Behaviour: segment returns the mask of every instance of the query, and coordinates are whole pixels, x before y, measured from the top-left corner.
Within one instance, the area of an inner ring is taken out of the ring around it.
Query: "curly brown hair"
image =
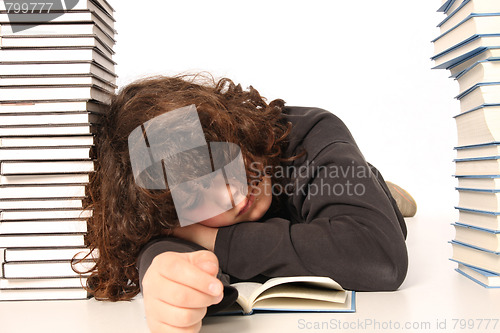
[[[256,173],[249,168],[249,162],[258,161],[265,166],[276,166],[285,161],[290,161],[302,155],[287,158],[283,157],[292,125],[283,118],[284,101],[279,98],[268,103],[252,86],[244,90],[229,79],[223,78],[217,81],[210,76],[200,75],[184,75],[173,77],[157,76],[139,80],[124,87],[114,96],[103,120],[102,127],[96,138],[96,170],[88,187],[90,203],[89,208],[93,209],[93,216],[88,220],[87,244],[92,251],[99,252],[87,283],[87,288],[96,299],[114,301],[131,299],[140,291],[136,260],[142,247],[153,238],[164,236],[166,231],[179,225],[170,191],[146,190],[136,185],[131,168],[128,143],[128,136],[137,127],[160,114],[195,103],[207,142],[233,142],[240,146],[248,174]]]

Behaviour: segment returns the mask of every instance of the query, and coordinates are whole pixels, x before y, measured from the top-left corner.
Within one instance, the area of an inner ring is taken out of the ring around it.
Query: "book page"
[[[295,276],[293,277],[285,277],[273,278],[267,281],[260,287],[254,291],[250,298],[250,302],[254,302],[257,297],[265,291],[274,287],[278,285],[289,283],[296,283],[301,282],[309,284],[313,287],[317,287],[322,288],[339,290],[343,291],[344,289],[336,282],[332,279],[327,277],[313,276]]]
[[[242,307],[244,312],[247,313],[251,312],[251,306],[252,302],[250,302],[253,292],[263,285],[255,282],[239,282],[230,285],[237,289],[238,293],[237,303]]]
[[[315,311],[320,312],[354,312],[354,303],[353,292],[346,292],[347,296],[345,303],[338,303],[305,299],[295,298],[284,298],[280,297],[267,299],[258,301],[253,305],[253,310],[260,311],[290,311],[305,312],[303,311],[311,312]]]
[[[304,284],[298,284],[292,283],[290,284],[280,285],[267,290],[257,297],[254,303],[266,299],[275,298],[294,298],[314,300],[338,303],[343,303],[346,301],[347,293],[346,291],[334,290],[310,287]]]

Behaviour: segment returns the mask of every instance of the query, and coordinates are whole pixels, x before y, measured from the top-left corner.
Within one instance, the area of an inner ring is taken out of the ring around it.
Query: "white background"
[[[453,117],[459,110],[459,103],[453,98],[458,92],[458,83],[448,78],[449,71],[432,69],[433,46],[430,41],[439,35],[437,25],[445,16],[436,12],[442,1],[361,0],[353,1],[322,0],[304,1],[286,0],[212,1],[118,1],[109,0],[115,11],[117,33],[114,60],[118,63],[119,87],[147,75],[207,71],[218,77],[226,76],[245,87],[251,85],[269,100],[282,97],[289,105],[314,106],[324,108],[339,116],[349,127],[367,160],[376,166],[386,179],[401,185],[416,198],[420,214],[435,213],[454,214],[453,206],[457,204],[453,164],[456,129]]]

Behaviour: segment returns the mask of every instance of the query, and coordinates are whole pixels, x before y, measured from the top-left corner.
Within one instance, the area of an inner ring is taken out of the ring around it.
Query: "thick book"
[[[89,173],[83,173],[81,174],[60,174],[38,175],[12,175],[8,176],[0,175],[0,185],[33,185],[68,184],[89,184]]]
[[[82,147],[91,146],[95,143],[93,135],[87,135],[83,136],[59,136],[37,137],[33,137],[29,136],[25,137],[0,137],[0,147],[17,148],[23,147],[27,148],[42,147]],[[79,113],[68,113],[69,117],[67,119],[63,113],[56,116],[53,114],[48,114],[48,117],[44,117],[43,114],[35,114],[32,118],[26,117],[20,121],[32,124],[36,122],[40,123],[36,125],[42,125],[42,121],[46,125],[50,123],[55,123],[59,121],[76,120],[77,123],[84,122],[86,117],[89,121],[92,118],[86,113],[81,114]],[[4,119],[4,118],[0,112],[0,119]],[[16,122],[15,118],[12,122]]]
[[[0,210],[9,210],[32,209],[38,210],[43,209],[55,209],[78,208],[83,208],[83,200],[70,198],[60,199],[45,198],[41,199],[16,199],[0,200]],[[0,234],[2,229],[1,222],[0,223]]]
[[[85,124],[89,123],[96,124],[101,122],[101,115],[85,111],[81,111],[79,112],[52,112],[36,113],[30,112],[8,113],[0,113],[0,126],[4,127],[11,126],[34,125],[38,126],[41,125],[70,124]],[[2,139],[0,136],[0,147],[6,146],[1,141]],[[35,143],[30,146],[43,146],[45,145]],[[72,146],[69,143],[65,146]]]
[[[80,35],[76,36],[59,36],[55,37],[39,36],[2,36],[1,40],[2,48],[47,48],[64,47],[62,48],[73,47],[94,47],[98,49],[109,58],[112,58],[115,53],[113,49],[113,45],[107,45],[98,38],[98,37],[90,35]]]
[[[477,158],[481,158],[491,156],[500,156],[500,142],[490,142],[482,144],[470,145],[453,147],[456,151],[456,155],[457,159]]]
[[[53,209],[49,210],[8,210],[0,211],[0,220],[7,221],[12,221],[19,220],[17,221],[30,220],[40,220],[63,219],[82,219],[87,218],[92,216],[92,210],[84,209]]]
[[[114,93],[117,87],[114,83],[103,80],[92,74],[78,76],[72,75],[22,75],[0,76],[2,86],[38,86],[49,85],[53,86],[62,85],[94,85],[99,87],[112,93]]]
[[[33,101],[29,102],[25,101],[0,102],[0,114],[32,113],[48,113],[75,112],[87,112],[103,114],[108,107],[106,104],[99,103],[96,101],[79,100],[67,101],[60,101],[45,100],[41,101]]]
[[[500,103],[497,105],[486,105],[460,114],[454,117],[456,122],[458,138],[457,146],[467,146],[485,144],[493,142],[500,142],[500,127],[496,124],[500,124]]]
[[[0,146],[0,160],[20,161],[35,160],[69,160],[88,159],[92,157],[90,146],[70,147],[53,147],[37,148],[27,147],[13,148]],[[0,199],[2,190],[0,188]]]
[[[463,20],[448,30],[442,33],[442,34],[432,41],[434,44],[434,52],[436,55],[441,53],[454,47],[461,42],[470,38],[476,35],[481,35],[500,36],[498,28],[500,24],[500,13],[492,14],[476,14],[474,13],[469,15]]]
[[[42,86],[29,86],[25,87],[13,86],[2,86],[0,92],[0,98],[4,101],[15,101],[22,100],[31,101],[52,99],[55,100],[93,99],[105,104],[109,104],[111,96],[110,92],[104,89],[94,85],[44,85]]]
[[[72,278],[42,278],[20,279],[8,279],[0,278],[0,290],[7,290],[48,289],[75,288],[82,288],[86,285],[87,277],[74,277]]]
[[[22,301],[24,300],[28,301],[59,300],[77,300],[86,299],[89,297],[87,291],[82,288],[51,288],[47,289],[43,289],[5,290],[0,289],[0,301]]]
[[[32,198],[30,199],[49,198],[81,198],[85,197],[85,185],[71,185],[65,184],[63,185],[40,185],[36,186],[22,185],[0,186],[0,199],[25,199]]]
[[[64,61],[60,62],[35,62],[31,63],[21,62],[12,62],[8,63],[0,62],[0,76],[27,75],[69,75],[82,76],[91,74],[107,82],[116,82],[116,76],[114,66],[107,68],[93,61],[85,61],[71,62]],[[53,112],[58,110],[49,110]]]
[[[474,65],[480,61],[496,59],[496,60],[500,59],[500,46],[495,47],[491,47],[485,48],[456,64],[451,67],[447,68],[450,72],[450,78],[455,78],[461,73],[465,70]]]
[[[486,288],[500,288],[500,274],[495,273],[485,270],[469,265],[458,262],[458,268],[456,268],[456,271],[473,281]]]
[[[500,190],[464,189],[459,188],[458,191],[459,201],[458,206],[464,208],[481,210],[485,211],[500,212]]]
[[[452,259],[462,262],[466,264],[475,266],[479,268],[494,272],[500,274],[500,252],[495,252],[487,250],[486,249],[455,241],[451,241],[453,252]]]
[[[99,49],[90,47],[83,47],[79,48],[43,48],[21,49],[2,49],[2,54],[1,58],[3,62],[52,62],[65,61],[65,62],[88,61],[93,61],[101,65],[106,68],[113,68],[116,64],[113,60],[104,55]]]
[[[487,105],[496,106],[500,105],[500,82],[496,82],[478,83],[456,96],[455,98],[460,101],[460,106],[461,112],[465,112],[473,110],[479,107]]]
[[[220,315],[229,314],[243,314],[247,315],[257,312],[267,311],[280,312],[355,312],[355,291],[345,291],[337,282],[327,277],[303,276],[285,277],[273,278],[267,281],[263,284],[252,282],[240,282],[231,285],[238,290],[238,298],[234,306],[218,314]]]
[[[0,175],[32,175],[57,174],[72,173],[79,174],[94,171],[94,160],[80,160],[78,161],[39,161],[35,162],[15,161],[0,161]]]
[[[77,1],[71,1],[71,6],[66,8],[66,3],[65,1],[57,3],[54,3],[53,8],[60,10],[62,9],[67,10],[89,10],[94,11],[101,12],[106,15],[112,17],[114,10],[109,3],[105,0],[81,0]],[[0,10],[8,10],[7,3],[4,1],[0,1]],[[32,4],[29,8],[33,9],[34,7]],[[41,7],[39,6],[34,8],[36,9]]]
[[[439,23],[437,27],[439,27],[442,34],[457,25],[471,14],[481,14],[500,13],[500,4],[498,1],[484,0],[464,0],[455,10],[450,12],[443,21]]]
[[[468,209],[457,207],[455,208],[459,210],[458,220],[460,223],[474,226],[487,229],[496,230],[500,230],[500,213],[491,212],[485,211],[480,211],[473,209]]]
[[[0,137],[14,137],[37,136],[52,136],[57,135],[61,136],[68,135],[85,135],[94,134],[97,129],[97,124],[81,123],[83,124],[63,124],[41,125],[40,126],[34,125],[28,125],[8,126],[0,127]]]
[[[498,47],[500,44],[500,36],[490,35],[474,35],[467,39],[440,53],[430,58],[436,63],[434,69],[438,69],[449,68],[474,55],[490,47]]]
[[[69,24],[53,22],[47,23],[38,23],[35,25],[31,25],[24,23],[11,23],[9,24],[2,24],[2,36],[52,36],[50,37],[58,36],[83,35],[95,35],[107,45],[114,45],[116,41],[113,36],[105,32],[101,27],[94,23],[85,23]]]
[[[66,234],[77,233],[83,233],[87,232],[87,221],[82,219],[83,220],[61,220],[23,221],[0,221],[0,234],[5,235],[13,234],[11,235],[34,234],[51,234],[62,233]]]
[[[83,247],[49,247],[45,248],[14,248],[0,249],[0,262],[10,262],[33,261],[66,261],[74,259],[83,259],[90,253],[90,249]],[[95,259],[97,256],[97,252],[93,251],[91,256],[86,257],[89,259]]]
[[[480,228],[474,226],[458,223],[454,223],[453,225],[455,229],[455,240],[459,242],[483,248],[490,251],[495,252],[500,252],[500,230],[495,230]]]
[[[114,26],[115,20],[106,15],[96,12],[98,11],[84,10],[75,10],[67,11],[54,9],[49,12],[54,15],[52,15],[50,22],[59,23],[94,23],[100,27],[106,34],[113,37],[116,33]],[[29,24],[46,23],[47,19],[46,13],[40,13],[40,10],[36,11],[32,9],[25,12],[19,11],[17,12],[11,8],[11,12],[0,12],[0,24],[18,23]]]
[[[494,156],[489,157],[476,158],[462,159],[454,159],[456,170],[455,175],[459,176],[462,175],[495,175],[500,174],[500,157]]]
[[[92,260],[78,261],[73,262],[69,260],[67,261],[51,261],[17,262],[10,262],[2,263],[3,274],[3,278],[11,279],[42,278],[52,278],[59,277],[63,278],[72,277],[78,277],[79,275],[75,270],[84,273],[90,270],[95,266],[95,262]]]
[[[35,248],[48,247],[81,247],[85,246],[84,241],[84,233],[80,234],[52,234],[42,235],[38,234],[20,235],[0,235],[0,248],[22,248],[31,247]]]
[[[479,83],[494,82],[498,82],[500,77],[500,59],[491,59],[478,62],[464,71],[459,75],[456,78],[459,84],[459,89],[460,93],[464,92],[471,87]]]
[[[458,183],[458,188],[478,189],[489,190],[495,190],[500,189],[500,175],[492,175],[488,176],[456,176]]]

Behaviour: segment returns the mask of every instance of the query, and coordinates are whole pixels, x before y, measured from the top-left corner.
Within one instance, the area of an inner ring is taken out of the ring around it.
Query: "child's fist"
[[[156,256],[143,278],[142,285],[147,324],[152,332],[198,332],[201,327],[201,322],[206,313],[208,306],[219,303],[223,297],[223,285],[216,277],[219,269],[217,257],[212,252],[204,250],[186,253],[165,252]]]

